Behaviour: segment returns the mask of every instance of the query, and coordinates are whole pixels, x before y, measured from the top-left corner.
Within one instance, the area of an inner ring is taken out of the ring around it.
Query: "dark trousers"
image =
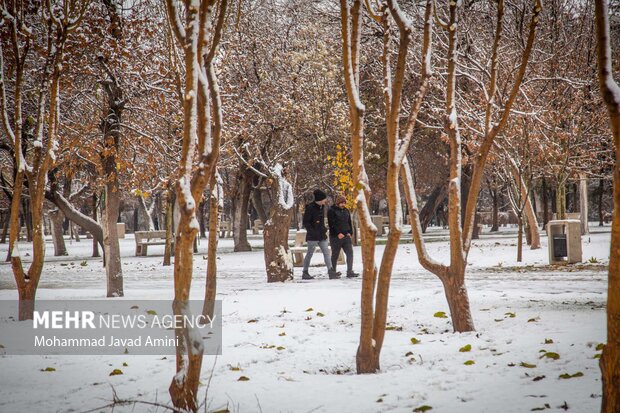
[[[332,267],[335,271],[336,269],[338,259],[341,249],[344,250],[346,257],[347,271],[350,272],[352,271],[353,261],[353,252],[352,241],[351,237],[346,236],[342,239],[338,239],[337,237],[330,237],[330,241],[332,253],[331,259],[332,261]]]

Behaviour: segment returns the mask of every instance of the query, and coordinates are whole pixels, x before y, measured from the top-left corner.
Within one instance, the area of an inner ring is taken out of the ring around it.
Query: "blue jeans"
[[[317,245],[321,250],[323,254],[326,267],[327,267],[330,271],[332,267],[331,260],[328,245],[328,240],[324,240],[320,241],[307,241],[308,249],[304,259],[303,271],[307,272],[314,252]]]

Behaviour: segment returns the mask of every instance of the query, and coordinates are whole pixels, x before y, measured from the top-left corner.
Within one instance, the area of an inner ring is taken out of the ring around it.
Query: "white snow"
[[[183,197],[185,204],[186,211],[190,212],[195,210],[195,201],[192,195],[190,185],[190,181],[184,176],[179,179],[179,184]]]
[[[278,202],[281,208],[285,210],[291,209],[294,205],[294,197],[293,193],[292,186],[284,176],[282,176],[283,166],[278,163],[272,168],[272,172],[278,180],[279,185],[278,198]]]
[[[454,129],[456,128],[457,120],[457,115],[455,107],[452,107],[449,117],[449,123],[450,121],[449,127],[450,129]]]
[[[355,375],[355,354],[359,340],[361,279],[327,280],[325,267],[311,267],[311,273],[320,277],[313,282],[300,282],[300,268],[295,268],[295,282],[267,284],[263,251],[232,253],[232,239],[221,239],[218,248],[218,299],[223,300],[223,355],[204,357],[198,400],[204,400],[207,382],[209,411],[228,407],[233,411],[409,412],[422,405],[431,405],[436,412],[527,412],[548,403],[555,412],[565,401],[572,412],[600,411],[601,380],[595,346],[606,340],[605,311],[610,234],[608,226],[602,229],[591,225],[592,234],[583,237],[583,259],[598,263],[567,267],[547,266],[547,239],[543,235],[541,250],[524,249],[524,263],[516,263],[516,228],[501,228],[501,232],[490,235],[485,227],[481,239],[473,241],[466,278],[476,333],[453,334],[449,318],[435,318],[435,312],[449,312],[440,280],[420,268],[413,243],[401,244],[397,253],[390,291],[388,322],[395,329],[387,331],[381,355],[381,373],[361,376]],[[86,411],[111,402],[113,386],[119,397],[169,404],[168,387],[176,372],[174,356],[0,356],[0,412]],[[105,300],[105,271],[99,258],[91,258],[92,243],[66,240],[70,257],[53,257],[53,243],[48,236],[46,260],[37,298]],[[173,299],[173,267],[161,267],[164,246],[150,246],[148,257],[134,257],[135,244],[131,233],[121,243],[126,297],[113,299]],[[447,231],[431,226],[425,236],[429,253],[444,263],[449,261]],[[206,256],[207,241],[202,239],[195,261],[191,299],[203,299],[207,261],[198,256]],[[18,298],[9,263],[0,262],[0,300]],[[117,412],[154,412],[152,405],[117,406]],[[31,260],[31,244],[20,243],[22,259]],[[262,235],[248,235],[253,247],[262,247]],[[361,251],[355,246],[355,270],[361,272]],[[559,353],[559,360],[541,358],[541,350]],[[583,377],[560,379],[560,374],[583,372]],[[123,375],[108,376],[115,367],[122,369]],[[314,253],[313,264],[322,262],[321,253]],[[0,244],[0,257],[6,254],[7,244]],[[378,244],[376,254],[379,259],[385,246]],[[10,321],[0,318],[0,345],[2,341],[2,324]],[[520,367],[521,362],[533,364],[535,368]],[[47,367],[56,368],[55,372],[40,372]],[[470,352],[458,351],[469,343]],[[237,381],[241,374],[251,381]],[[410,238],[406,225],[403,238]],[[463,365],[470,359],[476,364]],[[410,343],[414,336],[420,343]]]

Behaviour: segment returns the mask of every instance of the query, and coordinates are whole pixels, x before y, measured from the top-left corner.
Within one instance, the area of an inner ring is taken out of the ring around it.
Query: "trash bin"
[[[553,235],[553,255],[555,259],[560,259],[568,257],[567,246],[567,239],[565,234]]]
[[[547,222],[548,247],[550,264],[563,264],[578,263],[582,261],[581,230],[581,220],[568,219],[570,220],[555,220]]]

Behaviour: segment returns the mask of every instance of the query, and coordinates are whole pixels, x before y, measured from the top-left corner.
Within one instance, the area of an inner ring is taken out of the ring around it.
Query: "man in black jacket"
[[[314,251],[317,246],[321,249],[324,257],[325,264],[328,269],[328,273],[330,280],[341,277],[337,272],[333,270],[331,261],[329,255],[329,251],[326,233],[324,207],[327,201],[327,195],[322,191],[318,189],[314,191],[314,202],[306,205],[303,218],[303,225],[307,231],[306,239],[308,247],[308,250],[305,256],[302,277],[303,280],[315,279],[308,272],[309,267]]]
[[[346,198],[341,195],[337,195],[335,205],[330,208],[328,214],[328,221],[330,236],[330,242],[332,250],[332,267],[336,271],[338,258],[342,248],[345,251],[347,267],[347,278],[351,278],[360,276],[352,270],[353,260],[352,235],[352,225],[350,213],[346,206]]]

